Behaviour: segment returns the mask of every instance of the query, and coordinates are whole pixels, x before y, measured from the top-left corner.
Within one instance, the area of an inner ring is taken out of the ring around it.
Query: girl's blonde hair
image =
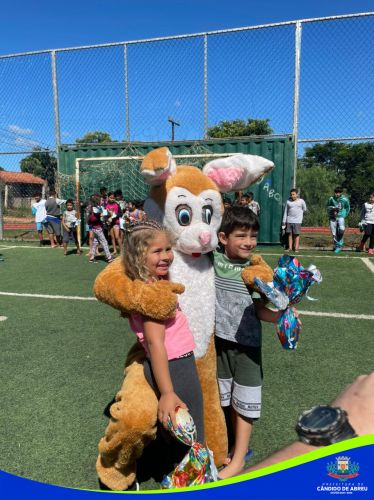
[[[137,221],[126,225],[124,231],[125,235],[122,258],[125,266],[126,273],[129,278],[134,280],[137,279],[144,281],[148,281],[151,277],[148,269],[146,265],[146,255],[152,241],[156,238],[159,233],[165,233],[172,245],[173,242],[173,238],[167,229],[156,221],[147,219],[147,221]]]

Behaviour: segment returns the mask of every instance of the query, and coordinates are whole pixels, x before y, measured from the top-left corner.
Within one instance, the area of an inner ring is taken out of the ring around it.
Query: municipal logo
[[[355,478],[360,475],[358,472],[360,468],[358,462],[352,462],[350,457],[344,456],[339,456],[341,457],[336,457],[335,462],[329,462],[327,465],[327,475],[342,482],[346,481],[349,479]]]

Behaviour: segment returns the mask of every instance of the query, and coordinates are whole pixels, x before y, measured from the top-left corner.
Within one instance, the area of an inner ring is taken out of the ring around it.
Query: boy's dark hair
[[[66,203],[66,205],[70,203],[70,204],[74,205],[74,200],[70,198],[71,199],[67,199],[65,205]]]
[[[114,194],[116,196],[121,196],[123,195],[122,190],[119,189],[115,191]]]
[[[99,205],[101,200],[101,196],[98,194],[93,194],[91,197],[91,202],[95,205]]]
[[[49,190],[49,196],[55,196],[56,195],[56,191],[54,189],[50,189],[52,190]]]
[[[111,195],[115,196],[115,192],[112,191],[108,193],[107,196],[110,197]]]
[[[221,225],[219,231],[224,233],[227,237],[236,229],[244,228],[253,230],[258,231],[260,227],[258,217],[254,213],[254,212],[247,207],[239,206],[233,206],[227,208],[224,212]]]
[[[254,196],[253,192],[248,192],[247,194],[247,198],[249,195],[253,200]]]
[[[337,192],[341,193],[343,192],[343,188],[341,186],[337,186],[334,190],[334,193],[339,193]]]
[[[298,190],[296,188],[292,188],[290,191],[290,195],[292,192],[296,192],[294,193],[298,194]]]
[[[100,191],[101,195],[104,191],[107,191],[107,187],[103,186],[104,187],[100,187]]]
[[[41,197],[42,197],[42,193],[39,191],[37,191],[34,195],[34,197],[38,197],[36,196]]]

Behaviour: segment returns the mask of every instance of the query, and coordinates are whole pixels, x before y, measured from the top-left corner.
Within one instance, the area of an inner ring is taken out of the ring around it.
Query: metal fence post
[[[295,148],[294,153],[294,168],[293,183],[293,187],[296,188],[297,165],[298,155],[298,140],[299,118],[299,108],[300,86],[300,71],[301,49],[301,45],[302,25],[300,21],[297,21],[295,27],[295,62],[294,85],[294,92],[293,115],[293,132]]]
[[[207,138],[208,130],[208,35],[204,33],[204,136],[205,140]]]
[[[125,113],[126,129],[125,136],[127,141],[130,142],[130,130],[129,109],[129,103],[128,82],[128,55],[127,44],[124,44],[124,67],[125,89]]]
[[[58,193],[59,191],[59,185],[58,187],[59,180],[58,176],[59,170],[59,148],[61,144],[60,122],[59,109],[59,103],[58,88],[57,77],[56,56],[56,52],[54,49],[51,53],[51,58],[52,80],[53,91],[54,113],[55,137],[56,146],[57,166],[57,170],[55,180],[55,188]]]

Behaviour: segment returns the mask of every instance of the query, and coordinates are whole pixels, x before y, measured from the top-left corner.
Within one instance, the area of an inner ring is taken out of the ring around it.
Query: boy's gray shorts
[[[287,223],[286,228],[286,233],[291,233],[294,235],[299,235],[301,232],[301,224],[299,223]]]
[[[61,234],[61,223],[59,222],[48,221],[45,226],[47,230],[48,234],[55,234],[56,236],[60,236]]]
[[[261,347],[250,347],[216,337],[215,336],[217,356],[217,371],[221,402],[222,407],[232,406],[236,412],[248,418],[259,418],[261,414],[262,379],[263,379],[261,352]]]

